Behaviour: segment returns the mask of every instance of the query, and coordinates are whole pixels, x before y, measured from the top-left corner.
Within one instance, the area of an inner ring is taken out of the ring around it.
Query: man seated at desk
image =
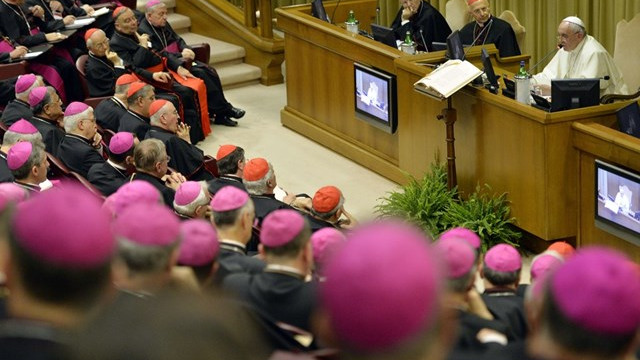
[[[417,51],[432,51],[432,42],[445,42],[447,38],[452,32],[447,22],[440,12],[432,6],[427,1],[417,0],[402,0],[402,6],[390,27],[394,30],[396,39],[401,41],[405,39],[407,30],[410,32],[413,40],[417,45]]]
[[[488,0],[467,0],[469,12],[475,20],[467,24],[460,30],[461,40],[463,44],[478,45],[483,45],[486,43],[493,43],[499,51],[500,57],[516,56],[521,54],[513,29],[509,23],[492,15],[489,5]]]
[[[550,90],[550,84],[553,79],[589,78],[600,78],[600,96],[608,94],[629,94],[621,73],[608,52],[596,39],[587,34],[584,22],[576,16],[570,16],[562,20],[558,28],[559,50],[542,72],[533,76],[532,80],[533,84],[538,84],[545,96]],[[609,79],[605,80],[606,75]]]

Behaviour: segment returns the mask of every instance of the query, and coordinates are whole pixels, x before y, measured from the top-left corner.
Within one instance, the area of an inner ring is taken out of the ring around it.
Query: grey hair
[[[160,120],[161,116],[165,114],[167,111],[166,107],[167,107],[170,102],[167,102],[154,114],[150,117],[150,124],[152,125],[156,125],[156,126],[160,124]]]
[[[205,181],[201,181],[197,183],[199,183],[201,187],[200,192],[194,200],[188,204],[184,205],[177,205],[174,199],[173,207],[176,212],[183,215],[190,216],[194,215],[196,210],[198,206],[203,206],[208,204],[209,202],[207,195],[208,189]]]
[[[92,36],[87,39],[86,43],[86,47],[90,49],[92,46],[93,48],[93,40],[92,42],[91,37],[97,33],[96,31]],[[103,30],[99,29],[97,30],[100,31],[104,33],[106,37],[106,33]]]
[[[40,142],[35,142],[37,143],[32,143],[32,151],[26,162],[21,166],[17,169],[11,171],[15,178],[18,180],[24,179],[28,177],[30,173],[32,168],[42,162],[44,156],[46,158],[44,143]]]
[[[146,7],[145,14],[149,14],[153,12],[160,7],[165,6],[166,8],[166,4],[162,1],[150,7]]]
[[[44,107],[47,105],[51,103],[52,97],[56,90],[51,86],[47,86],[47,91],[44,96],[42,100],[32,108],[32,112],[36,115],[41,113],[44,111]]]
[[[322,219],[323,220],[327,220],[331,218],[341,209],[343,205],[345,200],[343,196],[341,194],[338,204],[331,210],[327,212],[322,213],[317,211],[312,207],[311,212],[313,215],[318,217]]]
[[[565,21],[568,25],[569,29],[575,33],[579,33],[583,35],[584,36],[588,35],[587,34],[586,28],[583,27],[575,23],[567,21]]]
[[[126,265],[130,272],[135,273],[150,273],[162,271],[168,267],[171,257],[172,252],[175,250],[179,243],[179,237],[171,244],[164,246],[142,245],[125,238],[119,236],[117,255]]]
[[[475,262],[469,271],[469,272],[457,278],[453,278],[447,279],[447,288],[451,291],[457,293],[462,293],[466,292],[474,280],[477,269],[477,265]]]
[[[20,100],[22,100],[26,102],[28,102],[28,97],[31,91],[32,90],[36,87],[37,87],[41,86],[38,78],[36,75],[36,81],[28,88],[24,91],[19,93],[15,93],[15,97]]]
[[[137,169],[147,171],[155,171],[155,164],[160,161],[162,156],[166,154],[166,148],[163,142],[157,139],[145,139],[136,146],[134,152],[134,162]]]
[[[89,106],[86,110],[80,113],[73,115],[69,116],[65,116],[63,122],[64,126],[64,130],[67,132],[71,132],[77,129],[78,124],[80,120],[85,119],[87,119],[88,115],[93,113],[93,108]]]
[[[41,133],[37,132],[33,134],[22,134],[9,130],[4,133],[2,145],[7,146],[12,146],[20,141],[28,141],[34,144],[43,141]]]
[[[255,181],[248,181],[243,179],[243,182],[246,188],[248,193],[252,195],[261,195],[265,194],[268,188],[267,182],[273,177],[274,171],[271,163],[269,163],[269,169],[263,178]]]

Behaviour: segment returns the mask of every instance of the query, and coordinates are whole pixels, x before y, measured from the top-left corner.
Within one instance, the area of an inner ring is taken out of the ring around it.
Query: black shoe
[[[228,126],[230,127],[234,127],[238,125],[238,122],[231,119],[225,116],[219,116],[214,120],[213,124],[220,125]]]
[[[245,110],[231,106],[227,112],[227,116],[231,118],[239,119],[242,118],[245,114],[246,113]]]

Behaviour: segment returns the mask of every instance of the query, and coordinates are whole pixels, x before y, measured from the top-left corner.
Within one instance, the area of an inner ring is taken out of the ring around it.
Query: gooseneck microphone
[[[476,42],[482,35],[491,25],[494,19],[493,20],[493,16],[484,26],[482,30],[480,32],[473,40],[470,46],[464,51],[462,60],[466,59],[466,57],[467,53]]]
[[[531,70],[535,69],[535,68],[543,62],[550,56],[553,54],[555,54],[558,50],[562,48],[563,46],[562,44],[558,44],[556,48],[547,53],[544,57],[528,69],[527,73],[531,74]]]
[[[335,24],[334,18],[335,14],[336,11],[339,6],[340,2],[340,0],[338,0],[336,4],[332,13],[330,21],[331,21],[331,23]]]
[[[420,36],[424,47],[424,51],[427,52],[429,51],[427,47],[427,45],[423,35],[423,30],[424,29],[420,28]]]

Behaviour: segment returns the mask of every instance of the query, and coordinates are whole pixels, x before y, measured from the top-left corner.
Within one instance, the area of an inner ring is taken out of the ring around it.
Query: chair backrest
[[[77,60],[76,61],[76,67],[81,76],[80,77],[80,81],[83,92],[85,98],[89,98],[89,92],[88,87],[86,83],[85,69],[87,60],[88,60],[88,55],[86,54],[82,54],[84,55],[79,56]]]
[[[640,54],[640,43],[637,38],[640,33],[640,14],[636,14],[632,20],[628,22],[624,19],[618,22],[616,30],[616,35],[614,52],[613,57],[615,63],[620,70],[630,93],[636,92],[640,86],[640,72],[637,71],[638,59],[638,54]]]
[[[515,33],[517,42],[520,49],[521,53],[525,53],[524,49],[525,41],[526,29],[521,24],[518,20],[513,12],[509,10],[504,10],[499,18],[509,23],[513,29]]]
[[[449,0],[445,6],[445,18],[450,27],[453,31],[462,29],[467,23],[471,21],[471,17],[469,13],[467,4],[465,0]]]
[[[102,200],[105,198],[101,192],[83,176],[73,171],[70,171],[68,177],[77,181],[82,185],[90,192],[94,195]]]
[[[50,165],[49,171],[50,171],[49,179],[57,179],[61,178],[68,177],[71,170],[59,159],[51,154],[47,152],[46,154]]]

